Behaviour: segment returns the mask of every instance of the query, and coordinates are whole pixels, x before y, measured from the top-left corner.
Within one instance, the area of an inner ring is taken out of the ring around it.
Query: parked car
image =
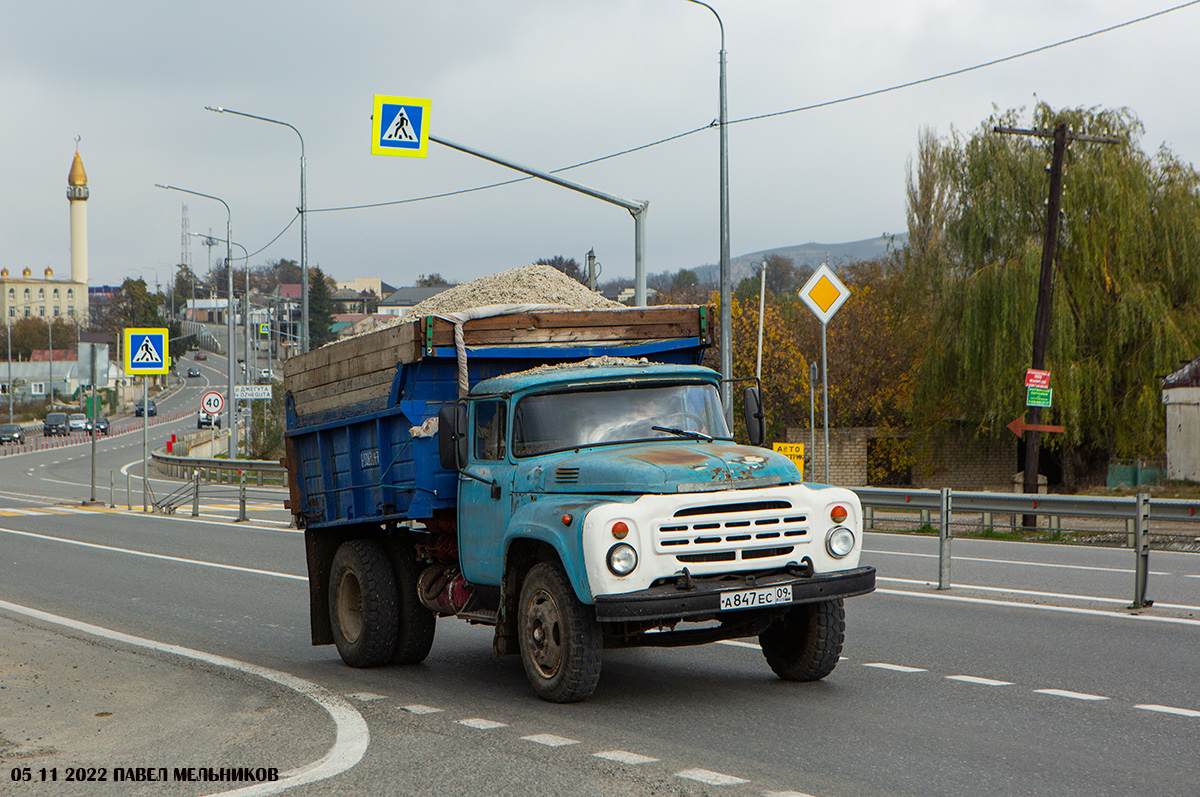
[[[17,444],[23,444],[25,441],[25,435],[20,425],[15,423],[8,423],[0,425],[0,443]]]
[[[91,427],[91,422],[87,415],[83,413],[71,413],[68,418],[68,425],[69,431],[90,431]]]
[[[110,428],[109,418],[101,416],[94,419],[93,423],[96,430],[102,434],[108,436]]]
[[[198,429],[215,427],[220,429],[221,425],[221,419],[219,414],[209,414],[202,409],[198,411],[197,424]]]
[[[151,399],[146,402],[145,408],[143,408],[142,400],[139,399],[134,405],[135,413],[134,411],[135,417],[141,417],[144,415],[151,417],[157,416],[157,410],[155,402]]]
[[[257,379],[259,384],[268,384],[272,382],[272,374],[270,369],[263,368],[259,372]]]
[[[198,369],[194,367],[189,367],[187,373],[187,378],[196,378],[200,377],[200,373]]]
[[[43,426],[43,434],[45,437],[58,436],[65,436],[69,435],[68,417],[66,413],[56,412],[47,414]]]
[[[207,356],[206,352],[202,351],[197,351],[193,356],[193,360],[198,361],[207,361]]]

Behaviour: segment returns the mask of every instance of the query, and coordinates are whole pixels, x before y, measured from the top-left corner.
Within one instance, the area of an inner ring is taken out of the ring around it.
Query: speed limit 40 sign
[[[219,392],[211,391],[204,394],[201,403],[201,408],[204,412],[214,415],[218,414],[224,409],[224,398]]]

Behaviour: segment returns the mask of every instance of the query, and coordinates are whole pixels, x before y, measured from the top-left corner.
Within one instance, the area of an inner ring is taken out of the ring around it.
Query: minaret
[[[67,195],[70,205],[70,239],[71,261],[71,281],[85,285],[88,281],[87,221],[86,202],[89,196],[86,174],[77,148],[69,175]],[[83,294],[86,296],[86,287]]]

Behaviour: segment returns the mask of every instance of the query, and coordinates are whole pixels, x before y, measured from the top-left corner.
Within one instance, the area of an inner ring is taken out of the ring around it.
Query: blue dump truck
[[[603,648],[689,645],[756,636],[769,666],[781,679],[823,679],[838,663],[844,636],[844,598],[873,591],[876,571],[859,565],[863,515],[856,495],[846,489],[803,483],[792,461],[761,446],[765,424],[756,385],[744,385],[738,407],[751,445],[736,444],[722,409],[719,374],[698,364],[711,336],[711,310],[702,306],[587,310],[501,307],[410,320],[292,358],[285,363],[289,508],[305,534],[313,645],[335,644],[343,660],[354,668],[422,662],[431,649],[437,617],[453,617],[494,627],[494,654],[519,654],[535,694],[554,703],[584,700],[598,687]]]

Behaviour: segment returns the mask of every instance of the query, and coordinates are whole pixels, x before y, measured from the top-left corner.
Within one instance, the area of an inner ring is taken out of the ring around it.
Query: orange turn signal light
[[[629,532],[629,527],[624,521],[619,521],[614,523],[611,529],[612,536],[618,540],[622,540],[626,538]]]

